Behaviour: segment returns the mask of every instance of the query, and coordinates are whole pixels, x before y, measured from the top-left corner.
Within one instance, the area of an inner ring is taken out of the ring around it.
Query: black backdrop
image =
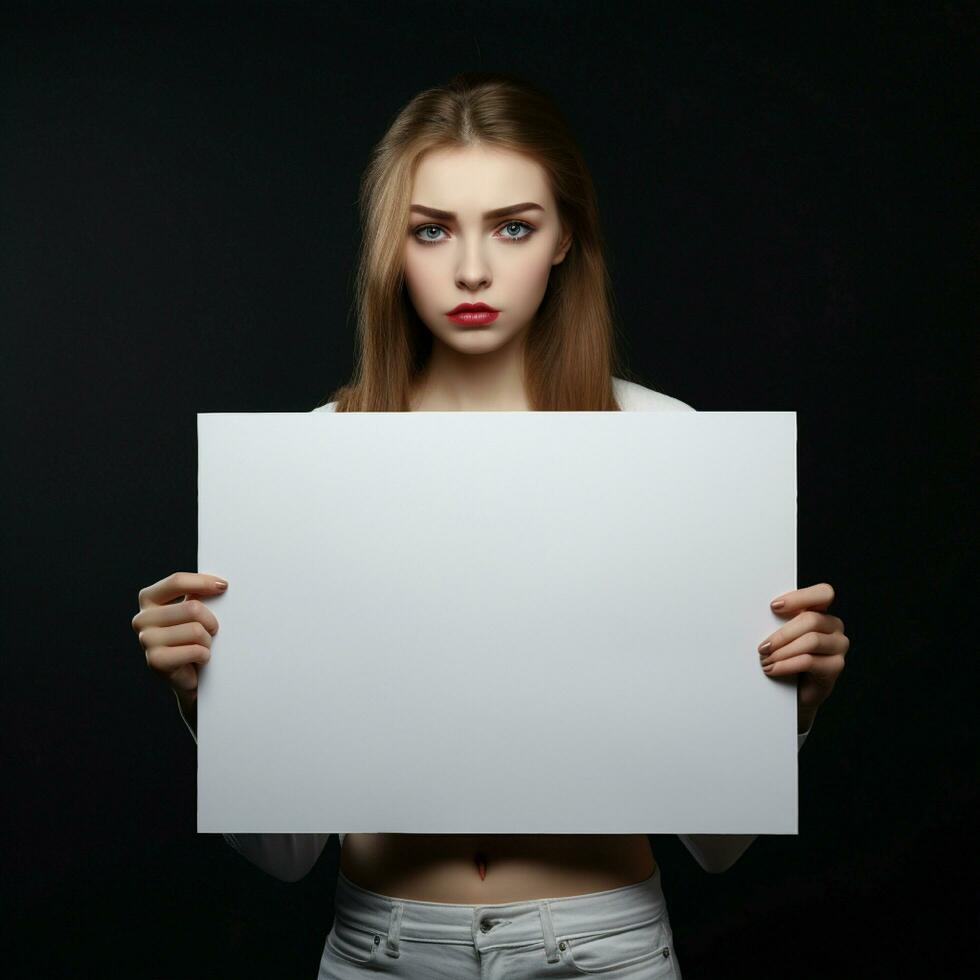
[[[966,472],[976,411],[972,322],[977,237],[966,134],[978,121],[968,67],[977,54],[978,24],[973,4],[855,5],[856,9],[665,5],[433,2],[426,3],[5,5],[2,42],[2,244],[7,473],[4,578],[4,742],[7,760],[3,961],[20,977],[313,977],[332,914],[336,837],[308,879],[282,884],[245,863],[216,836],[195,834],[195,749],[169,693],[148,671],[130,624],[139,587],[196,564],[196,412],[308,411],[350,374],[357,181],[370,147],[409,96],[465,67],[523,72],[554,94],[575,127],[597,182],[629,361],[642,380],[703,410],[796,410],[799,418],[799,585],[831,581],[852,644],[847,667],[800,756],[800,836],[760,838],[726,875],[705,875],[674,837],[653,837],[686,978],[917,974],[967,976],[976,934],[973,753],[975,601],[967,563],[971,522]]]

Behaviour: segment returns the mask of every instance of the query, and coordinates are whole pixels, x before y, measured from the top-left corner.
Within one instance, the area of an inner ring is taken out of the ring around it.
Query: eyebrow
[[[533,202],[524,202],[492,210],[485,213],[483,218],[496,218],[533,209],[544,211],[542,206]],[[453,220],[457,217],[455,213],[415,204],[410,209],[431,217],[444,220]]]

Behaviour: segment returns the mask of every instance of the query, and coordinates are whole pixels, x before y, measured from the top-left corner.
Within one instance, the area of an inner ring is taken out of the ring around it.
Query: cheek
[[[424,305],[433,294],[436,284],[440,278],[437,270],[433,268],[433,263],[420,262],[414,257],[407,257],[404,266],[406,287],[414,303]]]
[[[545,250],[540,250],[532,254],[527,254],[514,263],[509,272],[508,278],[522,295],[538,299],[546,288],[552,267],[550,260],[551,253]]]

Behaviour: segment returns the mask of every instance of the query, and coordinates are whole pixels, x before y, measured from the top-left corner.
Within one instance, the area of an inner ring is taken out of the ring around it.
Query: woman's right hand
[[[210,660],[212,639],[218,630],[218,621],[214,614],[198,597],[220,595],[228,586],[218,576],[187,572],[175,572],[163,579],[140,590],[138,597],[140,611],[133,617],[132,625],[145,652],[147,665],[170,684],[182,703],[192,704],[196,701],[199,667]]]

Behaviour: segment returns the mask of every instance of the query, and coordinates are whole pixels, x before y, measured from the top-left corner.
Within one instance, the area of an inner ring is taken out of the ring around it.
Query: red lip
[[[469,303],[459,303],[456,307],[449,311],[447,315],[451,315],[463,312],[476,312],[480,311],[489,312],[499,312],[498,310],[484,303],[480,302],[475,304]]]

